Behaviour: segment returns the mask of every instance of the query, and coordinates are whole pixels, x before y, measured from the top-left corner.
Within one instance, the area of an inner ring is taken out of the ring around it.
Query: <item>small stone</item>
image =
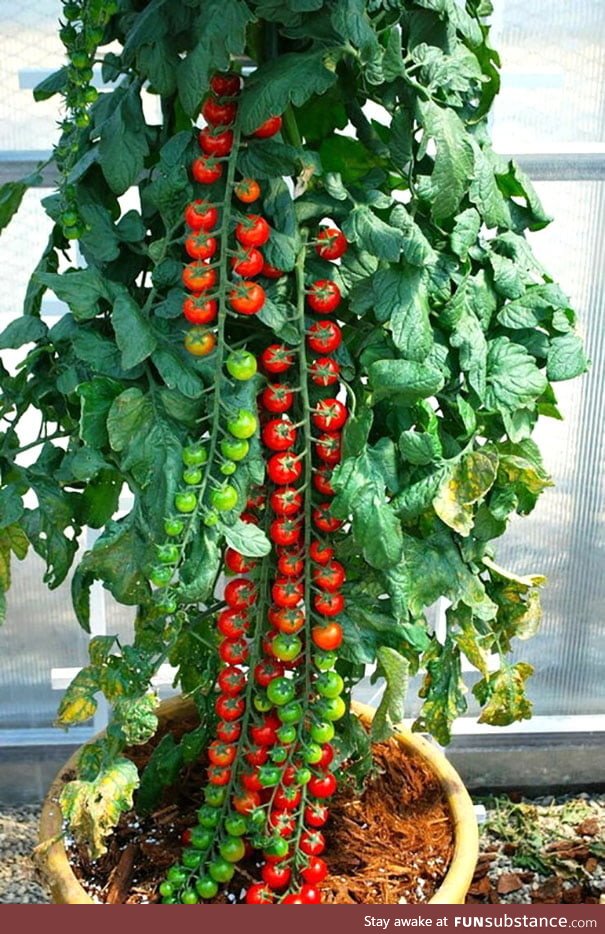
[[[582,836],[594,836],[598,835],[600,831],[599,822],[596,818],[587,818],[576,827],[576,833]]]
[[[523,887],[523,882],[516,873],[510,872],[502,874],[499,878],[497,884],[497,892],[501,895],[506,895]]]

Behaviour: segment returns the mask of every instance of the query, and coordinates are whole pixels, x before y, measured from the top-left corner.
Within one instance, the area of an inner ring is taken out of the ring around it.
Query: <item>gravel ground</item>
[[[513,801],[504,797],[481,801],[487,807],[487,821],[481,826],[481,853],[474,882],[468,900],[475,903],[597,903],[605,897],[605,795],[577,795],[558,798],[549,797]],[[30,805],[11,808],[5,807],[0,811],[0,903],[49,903],[48,895],[37,879],[30,855],[36,841],[39,806]]]

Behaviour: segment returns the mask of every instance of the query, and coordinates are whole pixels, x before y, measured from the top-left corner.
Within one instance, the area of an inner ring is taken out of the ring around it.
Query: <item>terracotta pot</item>
[[[451,811],[454,827],[455,843],[452,861],[443,883],[430,900],[430,904],[463,904],[472,879],[478,855],[478,832],[472,802],[460,778],[439,749],[417,734],[402,730],[396,734],[396,739],[405,749],[422,758],[428,763],[442,785]],[[62,840],[57,840],[38,854],[38,864],[50,888],[54,902],[62,904],[94,904],[93,900],[79,883],[69,863]],[[79,749],[66,763],[52,783],[43,806],[40,824],[39,840],[42,845],[61,834],[62,821],[58,801],[65,774],[73,771],[79,753]],[[168,727],[193,711],[193,705],[180,696],[163,702],[157,710],[161,726]],[[355,711],[362,721],[368,723],[374,714],[373,709],[364,705],[354,704]]]

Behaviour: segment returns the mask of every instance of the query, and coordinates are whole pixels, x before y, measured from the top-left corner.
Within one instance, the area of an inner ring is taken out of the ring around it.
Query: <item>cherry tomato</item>
[[[323,697],[316,709],[325,719],[331,722],[342,718],[346,712],[346,702],[340,697],[330,697],[332,698]]]
[[[254,767],[260,766],[267,762],[269,754],[267,747],[259,746],[251,746],[245,754],[246,761]]]
[[[225,438],[221,441],[220,446],[221,454],[230,461],[238,462],[244,459],[248,454],[250,445],[246,439]]]
[[[263,904],[268,904],[274,902],[274,897],[267,884],[257,883],[248,888],[246,895],[246,904],[256,905]]]
[[[214,268],[209,269],[207,265],[200,261],[188,263],[183,269],[182,276],[183,285],[189,290],[193,292],[200,293],[213,287],[217,281],[217,274]]]
[[[292,422],[288,419],[271,419],[264,427],[262,431],[262,439],[267,448],[273,451],[286,451],[292,448],[296,440],[297,435],[297,431]]]
[[[287,635],[291,635],[300,631],[304,625],[304,614],[301,609],[291,608],[281,608],[274,614],[275,628],[281,633]],[[273,651],[277,651],[276,640],[273,640]],[[295,658],[296,654],[290,657]]]
[[[271,590],[273,602],[280,608],[294,608],[303,600],[304,590],[302,583],[293,581],[289,578],[285,577],[276,579]]]
[[[323,770],[327,769],[333,760],[334,758],[334,749],[329,742],[325,742],[322,746],[322,756],[318,763],[318,767]],[[331,723],[328,720],[327,725],[329,728],[328,733],[334,734],[334,729]]]
[[[201,230],[190,235],[185,239],[185,249],[187,253],[192,259],[203,260],[211,259],[216,252],[218,245],[216,238],[209,236],[205,231]]]
[[[237,256],[231,258],[231,265],[234,273],[242,277],[252,277],[258,275],[262,269],[263,263],[263,258],[261,252],[252,246],[246,250],[240,251]]]
[[[283,546],[291,546],[297,544],[300,540],[302,533],[302,528],[299,520],[288,518],[278,518],[271,523],[269,534],[271,539],[275,544]]]
[[[304,831],[300,839],[300,848],[302,852],[309,856],[318,856],[325,850],[325,839],[322,833],[318,829],[313,831]]]
[[[235,229],[235,235],[238,242],[245,246],[252,246],[256,247],[261,246],[267,242],[270,236],[270,228],[266,221],[261,216],[249,214],[245,216],[244,220],[237,225]]]
[[[192,229],[196,231],[202,230],[209,231],[215,229],[218,221],[218,213],[217,208],[202,199],[198,199],[187,206],[184,217],[187,225]]]
[[[318,457],[330,466],[334,466],[340,462],[341,458],[341,435],[334,433],[324,432],[319,436],[315,445],[315,450]]]
[[[313,521],[316,527],[321,531],[327,533],[332,533],[339,529],[342,525],[342,521],[329,515],[330,503],[324,503],[313,510]]]
[[[210,82],[210,86],[213,92],[219,97],[231,97],[235,96],[239,93],[241,86],[241,80],[239,76],[235,74],[226,72],[228,73],[216,73],[212,78]]]
[[[235,744],[225,744],[215,739],[208,748],[208,758],[213,765],[222,766],[228,766],[232,764],[235,759],[237,748]]]
[[[258,283],[247,281],[243,281],[238,283],[235,287],[229,294],[229,301],[233,310],[241,314],[248,315],[253,315],[258,313],[264,305],[266,298],[265,292],[262,286]]]
[[[235,350],[230,353],[226,361],[226,367],[230,375],[235,379],[239,381],[246,381],[252,378],[257,372],[257,361],[253,354],[245,350]]]
[[[337,782],[335,777],[332,773],[328,773],[320,777],[313,776],[308,784],[308,790],[315,798],[323,799],[332,796],[336,790],[337,786]]]
[[[308,303],[311,309],[318,313],[327,314],[332,312],[340,305],[342,298],[340,290],[337,284],[331,280],[324,279],[317,280],[312,284],[308,294]]]
[[[186,333],[184,340],[184,345],[188,352],[195,356],[205,356],[211,353],[214,349],[216,345],[216,336],[211,332],[202,327],[195,326]]]
[[[218,652],[220,659],[227,665],[231,666],[243,664],[248,660],[249,655],[249,651],[247,643],[242,637],[237,639],[226,639],[221,642]]]
[[[255,666],[254,673],[254,679],[261,687],[266,688],[275,678],[283,676],[284,672],[283,666],[276,661],[269,659],[265,659]]]
[[[294,364],[294,351],[283,344],[272,344],[265,349],[261,356],[261,361],[266,372],[274,374],[279,374],[288,370]]]
[[[261,871],[261,875],[265,883],[273,890],[278,890],[286,887],[290,881],[291,875],[291,870],[287,865],[276,863],[265,863]]]
[[[332,651],[337,649],[342,645],[343,637],[343,631],[341,625],[335,622],[331,622],[322,626],[314,626],[312,630],[312,639],[315,645],[319,648],[326,651]]]
[[[305,901],[300,893],[291,893],[282,898],[281,904],[305,904]]]
[[[255,584],[251,581],[245,578],[237,578],[228,582],[225,588],[224,596],[225,601],[230,608],[237,610],[244,610],[255,603],[257,596],[257,589]]]
[[[268,278],[275,279],[281,278],[284,274],[284,271],[265,261],[262,270],[262,274]]]
[[[311,326],[309,330],[308,343],[310,348],[315,352],[321,354],[328,354],[333,352],[340,346],[342,339],[342,333],[340,327],[335,323],[331,321],[322,319]]]
[[[231,696],[236,696],[241,693],[245,686],[246,680],[244,673],[238,668],[234,666],[228,666],[219,673],[217,680],[218,687],[222,693]],[[227,762],[215,764],[231,764]]]
[[[282,125],[282,120],[281,116],[272,116],[265,121],[261,126],[256,129],[252,135],[257,138],[262,139],[270,138],[278,133]]]
[[[345,600],[341,593],[335,592],[316,594],[313,599],[313,604],[317,612],[327,617],[331,617],[338,616],[343,610],[345,606]]]
[[[237,505],[239,497],[236,487],[226,484],[224,486],[214,489],[210,495],[210,500],[213,507],[220,512],[229,511]]]
[[[249,204],[254,202],[260,197],[261,191],[259,184],[255,179],[249,178],[244,178],[235,186],[234,191],[235,195],[242,203]]]
[[[247,791],[258,792],[263,791],[263,786],[260,780],[259,771],[256,767],[252,772],[245,773],[242,777],[242,784]]]
[[[218,313],[218,303],[213,299],[206,299],[202,293],[201,295],[193,295],[185,299],[183,306],[183,314],[186,320],[195,325],[209,324],[215,321]]]
[[[225,564],[230,571],[236,574],[247,574],[257,566],[257,563],[254,559],[246,557],[232,548],[228,547],[225,552],[224,558]]]
[[[288,811],[280,810],[274,810],[269,813],[268,825],[281,836],[287,838],[294,834],[296,827],[296,822],[294,818]]]
[[[276,490],[271,494],[270,501],[271,509],[278,515],[290,517],[300,512],[303,504],[303,498],[301,493],[293,487],[283,487],[280,489]]]
[[[340,430],[344,425],[348,417],[348,413],[345,405],[337,399],[323,399],[318,402],[312,415],[313,424],[322,431],[327,431],[332,432]]]
[[[240,440],[246,440],[253,436],[257,430],[258,426],[258,422],[255,415],[247,409],[240,409],[235,416],[228,419],[227,424],[228,431],[236,438]]]
[[[280,787],[277,791],[274,799],[274,803],[276,807],[282,810],[293,810],[297,808],[300,803],[302,795],[300,787],[294,786],[290,786],[288,787]]]
[[[239,738],[241,734],[241,724],[236,722],[219,721],[216,731],[217,738],[224,742],[231,743],[236,742]]]
[[[234,697],[220,694],[215,703],[215,709],[218,716],[223,720],[230,722],[238,719],[243,715],[245,708],[245,700],[240,696]]]
[[[335,491],[331,484],[332,469],[326,464],[314,470],[313,475],[313,486],[319,493],[325,496],[331,496],[335,495]]]
[[[221,157],[227,155],[231,152],[233,145],[233,133],[230,129],[219,132],[215,132],[211,127],[205,127],[199,134],[198,138],[200,147],[205,155]]]
[[[214,96],[210,95],[205,101],[202,107],[201,113],[205,121],[210,125],[216,127],[225,127],[231,125],[235,120],[237,112],[237,104],[230,102],[221,103]]]
[[[327,545],[322,544],[316,540],[311,543],[309,551],[310,556],[315,563],[321,565],[327,565],[333,558],[335,553],[333,548]]]
[[[300,478],[302,474],[302,464],[300,459],[290,452],[286,451],[272,455],[267,464],[267,470],[270,480],[277,485],[285,485],[297,482]],[[286,544],[286,542],[280,542],[280,544]]]
[[[304,560],[296,553],[285,553],[279,556],[277,563],[277,568],[280,574],[287,578],[300,578],[304,571]]]
[[[290,409],[292,405],[294,396],[287,384],[269,384],[264,390],[261,396],[261,405],[268,411],[275,414],[280,414],[284,413]]]
[[[325,387],[332,385],[338,381],[340,370],[339,364],[333,359],[329,357],[322,357],[315,360],[310,369],[311,378],[314,383],[319,386]]]
[[[340,562],[332,560],[326,566],[313,569],[313,578],[316,585],[322,590],[328,592],[335,592],[341,588],[346,578],[345,570],[343,566]]]
[[[255,725],[250,728],[250,736],[254,745],[267,746],[273,746],[277,740],[276,730],[265,722],[262,726]]]
[[[342,257],[348,248],[348,243],[343,233],[338,228],[324,227],[318,232],[315,248],[318,255],[322,258],[328,260],[334,260]]]
[[[267,688],[267,697],[273,705],[280,707],[291,702],[294,698],[296,693],[296,688],[294,682],[282,676],[271,681]]]
[[[252,791],[245,791],[234,796],[233,801],[233,807],[238,813],[246,815],[256,808],[260,806],[260,796],[258,792]]]
[[[191,170],[194,180],[201,184],[212,184],[218,180],[222,175],[223,170],[221,164],[211,159],[201,156],[192,162]]]
[[[306,806],[304,812],[304,820],[306,825],[313,828],[319,828],[325,825],[329,816],[328,808],[324,805],[318,802],[314,802]]]

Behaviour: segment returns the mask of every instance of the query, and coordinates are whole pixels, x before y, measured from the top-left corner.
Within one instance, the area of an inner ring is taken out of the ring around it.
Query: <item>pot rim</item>
[[[459,775],[440,749],[422,736],[401,726],[393,735],[401,745],[427,762],[443,787],[452,818],[454,833],[454,850],[451,862],[443,882],[427,904],[462,904],[472,880],[478,856],[478,829],[472,801]],[[74,769],[80,752],[80,746],[60,770],[51,785],[44,801],[40,819],[39,844],[42,848],[36,854],[37,863],[49,886],[55,903],[68,904],[99,904],[87,893],[78,880],[70,864],[62,839],[42,847],[61,833],[62,817],[58,801],[65,774]],[[157,710],[163,723],[179,719],[188,708],[194,709],[192,701],[181,695],[162,702]],[[369,725],[375,712],[374,708],[355,702],[351,707],[363,723]]]

